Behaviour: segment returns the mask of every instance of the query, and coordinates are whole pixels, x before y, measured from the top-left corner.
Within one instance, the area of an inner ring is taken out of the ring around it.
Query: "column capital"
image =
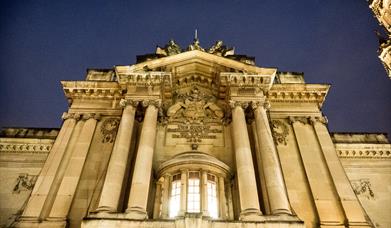
[[[265,100],[266,101],[251,101],[251,108],[254,110],[260,107],[262,107],[267,110],[270,109],[271,105],[270,102]]]
[[[134,107],[137,107],[139,103],[139,101],[131,99],[121,99],[119,103],[121,107],[127,107],[125,106],[130,105]]]
[[[82,116],[78,113],[70,113],[64,112],[62,116],[63,121],[64,120],[71,119],[79,120],[81,117]]]
[[[326,116],[323,116],[319,117],[310,117],[309,120],[312,125],[317,124],[315,123],[320,123],[326,125],[327,125],[328,121],[328,120]]]
[[[244,109],[245,109],[249,106],[250,102],[251,101],[241,101],[233,100],[229,100],[229,103],[228,101],[229,106],[233,109],[238,106]]]
[[[291,125],[295,123],[295,122],[299,122],[305,125],[305,124],[309,124],[310,123],[309,121],[309,117],[301,116],[303,117],[293,116],[289,116],[288,121],[290,125],[291,123]]]
[[[157,107],[155,108],[160,109],[162,105],[162,103],[161,99],[147,99],[149,100],[144,100],[142,101],[142,105],[143,107],[147,107],[151,105]]]
[[[83,113],[82,115],[82,119],[85,120],[91,119],[92,118],[98,121],[99,120],[101,119],[101,115],[98,113]]]

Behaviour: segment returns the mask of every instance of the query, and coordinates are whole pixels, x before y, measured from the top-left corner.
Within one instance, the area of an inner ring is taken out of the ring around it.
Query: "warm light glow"
[[[209,216],[213,218],[218,218],[218,209],[217,194],[217,190],[216,186],[215,177],[211,175],[208,174],[207,189],[208,208]]]
[[[188,188],[188,199],[187,212],[194,213],[200,212],[200,184],[199,173],[197,172],[191,172],[189,173]]]
[[[175,175],[171,186],[171,193],[169,209],[169,215],[171,218],[177,216],[179,212],[180,208],[180,202],[181,186],[180,175]]]

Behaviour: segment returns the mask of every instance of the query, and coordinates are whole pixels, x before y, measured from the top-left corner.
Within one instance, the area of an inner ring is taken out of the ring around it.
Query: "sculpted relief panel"
[[[177,95],[176,99],[174,104],[168,108],[167,112],[168,120],[168,124],[166,130],[166,145],[185,144],[211,144],[223,146],[223,129],[222,122],[224,115],[224,111],[215,103],[216,99],[214,96],[203,93],[197,87],[193,87],[189,92]]]

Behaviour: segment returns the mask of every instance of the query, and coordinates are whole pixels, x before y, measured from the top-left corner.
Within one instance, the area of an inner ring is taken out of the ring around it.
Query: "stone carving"
[[[227,48],[224,44],[223,46],[223,41],[219,40],[214,44],[214,45],[207,50],[208,53],[215,54],[221,56],[235,55],[234,54],[234,48]]]
[[[168,127],[167,132],[174,132],[179,134],[173,134],[172,137],[175,138],[186,138],[187,142],[194,143],[198,143],[202,141],[202,139],[216,139],[216,135],[212,134],[218,133],[222,133],[222,130],[214,128],[213,128],[209,125],[191,125],[181,124],[176,128],[169,128]]]
[[[168,108],[167,112],[167,116],[172,120],[179,120],[183,122],[199,122],[208,122],[208,120],[220,120],[224,117],[224,113],[221,108],[214,103],[215,99],[213,96],[209,96],[199,91],[198,87],[195,87],[188,93],[177,96],[177,100],[175,104]]]
[[[357,180],[353,180],[351,181],[352,185],[354,191],[357,196],[362,196],[368,199],[374,199],[374,193],[372,189],[371,190],[371,185],[369,179],[361,179]]]
[[[22,191],[31,191],[33,188],[37,179],[37,176],[35,175],[30,175],[26,173],[19,174],[19,177],[17,178],[15,187],[13,189],[13,193],[19,194],[21,190]]]
[[[299,122],[305,125],[308,124],[310,124],[309,119],[308,117],[296,117],[290,116],[289,119],[288,118],[290,124],[292,124],[296,122]]]
[[[205,51],[205,49],[203,49],[200,45],[199,39],[196,37],[193,42],[193,43],[189,45],[187,50],[191,51],[192,50],[196,50]]]
[[[172,39],[168,42],[169,43],[162,48],[158,46],[157,45],[156,53],[164,56],[169,56],[178,54],[182,52],[182,51],[179,45]]]
[[[289,132],[288,128],[285,123],[279,120],[272,120],[271,123],[272,134],[277,144],[282,144],[287,145],[287,141],[286,137],[288,136]]]
[[[117,131],[119,124],[120,121],[118,119],[110,118],[112,119],[107,119],[103,121],[101,128],[101,132],[103,136],[102,143],[113,143],[115,139],[117,132]]]
[[[71,119],[79,120],[81,117],[82,116],[78,113],[68,113],[64,112],[62,116],[63,121],[64,120]]]

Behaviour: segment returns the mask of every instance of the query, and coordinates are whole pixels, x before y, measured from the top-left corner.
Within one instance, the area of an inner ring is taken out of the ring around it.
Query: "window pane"
[[[197,213],[195,212],[200,212],[200,184],[199,176],[198,172],[190,172],[189,176],[188,185],[188,206],[187,211],[190,212]]]
[[[171,194],[169,206],[169,215],[170,217],[174,217],[178,215],[180,207],[180,196],[181,184],[180,180],[176,180],[172,182]],[[176,175],[173,177],[177,176],[179,175]]]
[[[209,215],[213,218],[218,218],[218,208],[217,195],[216,182],[212,181],[208,181],[207,183],[208,195],[208,207]]]

